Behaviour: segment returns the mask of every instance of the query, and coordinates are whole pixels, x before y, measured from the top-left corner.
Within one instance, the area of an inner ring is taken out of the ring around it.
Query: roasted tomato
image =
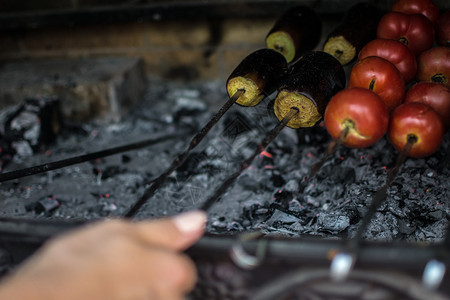
[[[436,35],[436,41],[439,46],[444,46],[449,47],[450,45],[450,10],[446,11],[440,15],[435,25]]]
[[[381,19],[377,28],[377,38],[390,39],[398,40],[406,45],[417,55],[423,51],[429,49],[433,44],[435,34],[433,24],[425,16],[418,14],[414,14],[410,15],[398,12],[387,12]]]
[[[400,105],[392,114],[389,123],[388,136],[390,141],[399,152],[403,150],[409,139],[412,140],[413,144],[408,156],[417,158],[431,155],[439,148],[442,142],[444,134],[444,125],[440,117],[432,107],[424,103],[411,102]]]
[[[418,80],[423,81],[428,81],[440,83],[444,84],[450,87],[450,47],[434,47],[420,54],[417,59],[418,67],[416,76]]]
[[[356,148],[367,147],[378,141],[387,131],[389,119],[389,114],[387,109],[380,97],[372,91],[364,88],[355,87],[342,90],[332,97],[325,110],[324,119],[326,129],[333,138],[338,139],[342,133],[341,142],[346,146]]]
[[[376,56],[381,57],[387,60],[396,66],[404,78],[407,83],[414,78],[416,74],[417,70],[417,64],[415,56],[413,52],[405,45],[399,41],[395,40],[385,39],[375,39],[366,44],[361,50],[358,57],[359,60],[363,59],[369,56]]]
[[[442,84],[422,81],[417,83],[410,87],[405,97],[405,103],[412,102],[418,102],[425,103],[431,106],[441,117],[446,127],[446,129],[450,128],[450,88]]]
[[[396,107],[402,103],[405,92],[405,83],[403,77],[394,65],[387,60],[383,58],[375,56],[369,56],[357,62],[351,70],[348,87],[361,87],[369,89],[379,95],[387,107],[390,112]]]
[[[432,23],[435,23],[439,16],[439,8],[430,0],[396,0],[392,6],[390,10],[407,14],[421,14],[428,18]]]

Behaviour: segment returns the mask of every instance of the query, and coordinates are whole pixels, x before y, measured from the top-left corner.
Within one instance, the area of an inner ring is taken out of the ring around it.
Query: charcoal
[[[261,182],[257,179],[247,174],[244,174],[240,176],[237,181],[239,185],[248,190],[256,192],[262,188]]]
[[[122,163],[126,164],[130,162],[132,160],[131,156],[125,154],[121,156],[121,159]]]
[[[432,211],[428,213],[428,218],[431,220],[435,220],[437,221],[442,219],[445,218],[446,215],[444,211],[436,210],[437,211]]]
[[[243,216],[253,222],[254,221],[261,220],[261,219],[266,217],[270,211],[270,210],[267,204],[262,203],[261,201],[255,200],[248,200],[250,201],[246,201],[243,205]]]
[[[374,239],[376,240],[391,241],[396,239],[399,233],[398,228],[398,219],[393,215],[389,213],[385,213],[377,212],[371,222],[366,232],[366,238],[370,240]]]
[[[183,152],[196,132],[224,102],[226,95],[220,82],[191,83],[182,86],[154,78],[149,84],[149,92],[118,124],[102,124],[98,123],[72,124],[65,122],[60,135],[42,151],[36,151],[30,141],[35,142],[38,136],[34,128],[26,135],[30,140],[19,138],[14,149],[9,139],[3,148],[0,160],[11,161],[2,166],[3,172],[104,149],[151,137],[179,132],[186,133],[182,138],[88,163],[78,165],[0,184],[1,215],[36,217],[35,210],[25,211],[25,205],[45,199],[47,194],[64,195],[64,204],[44,216],[50,218],[74,218],[91,219],[122,216],[143,193],[150,183],[169,166],[176,155]],[[265,233],[295,236],[306,234],[327,237],[353,236],[368,208],[376,191],[385,183],[387,174],[394,166],[398,154],[385,136],[373,146],[362,149],[351,149],[340,145],[329,157],[315,178],[307,179],[312,165],[323,157],[331,139],[322,123],[314,127],[295,130],[285,128],[228,190],[209,212],[208,233],[236,233],[249,230],[261,230]],[[243,159],[252,154],[264,135],[279,122],[275,117],[268,97],[261,105],[247,108],[233,106],[196,149],[192,151],[182,166],[175,171],[141,210],[136,218],[141,219],[177,214],[200,206],[228,176],[237,171]],[[382,204],[364,235],[367,239],[388,241],[396,239],[433,242],[443,237],[449,214],[448,205],[450,166],[450,133],[447,133],[440,149],[430,157],[418,159],[407,158],[387,193],[386,202]]]
[[[299,189],[299,184],[298,180],[292,179],[285,184],[284,189],[286,191],[292,193],[296,193]]]
[[[15,155],[16,153],[18,157],[15,158],[21,159],[19,158],[24,158],[33,156],[34,152],[32,147],[28,141],[22,140],[16,140],[18,141],[13,141],[11,144],[14,149]]]
[[[328,231],[334,233],[338,233],[344,230],[350,226],[350,218],[346,215],[334,214],[330,214],[326,215],[320,214],[318,220],[319,229],[323,231]]]
[[[315,183],[310,182],[306,184],[304,189],[303,190],[304,193],[307,194],[312,194],[316,192],[317,192],[317,188]]]
[[[361,219],[358,209],[354,206],[352,205],[348,205],[347,208],[346,214],[348,217],[350,221],[350,225],[354,225],[358,223]]]
[[[274,187],[280,187],[284,185],[285,184],[285,180],[280,172],[276,170],[274,170],[270,172],[270,178],[271,182]],[[287,190],[289,189],[285,187],[286,190],[293,192],[295,190]]]
[[[282,211],[278,210],[276,210],[271,217],[267,220],[265,222],[266,225],[274,227],[287,226],[291,225],[299,221],[300,220],[296,217],[292,215]]]
[[[123,173],[126,172],[126,169],[120,166],[114,165],[110,165],[112,166],[107,166],[104,168],[93,168],[93,173],[96,175],[101,175],[101,179],[106,179]]]
[[[282,204],[280,205],[286,208],[289,207],[289,202],[293,199],[293,195],[291,192],[284,190],[279,190],[273,195],[273,199],[275,203]]]
[[[433,178],[434,173],[432,172],[428,172],[420,177],[421,183],[426,186],[436,186],[438,185],[436,179]]]
[[[321,197],[316,197],[309,195],[305,195],[303,199],[308,205],[311,205],[315,207],[320,207],[321,205]]]
[[[28,143],[30,148],[35,152],[39,151],[47,147],[55,141],[62,127],[62,122],[59,104],[59,99],[53,98],[42,97],[40,98],[27,98],[13,111],[6,117],[3,126],[4,134],[4,138],[10,141],[14,148],[14,142],[24,141]],[[22,147],[25,146],[18,144]]]
[[[228,226],[228,225],[224,217],[213,217],[210,222],[211,222],[212,227],[216,229],[218,232],[222,232],[226,230]]]
[[[277,155],[276,154],[272,154],[268,151],[271,151],[271,148],[268,148],[268,149],[264,151],[259,155],[259,159],[257,161],[258,165],[264,168],[270,168],[274,165],[274,161],[277,159]]]
[[[414,223],[412,223],[407,220],[403,219],[399,219],[398,222],[399,226],[398,228],[399,232],[403,234],[408,235],[412,234],[417,228],[416,224]]]
[[[113,212],[117,210],[117,206],[113,203],[108,203],[104,202],[103,205],[102,211],[103,210],[105,212],[110,213],[108,212]]]
[[[43,213],[47,213],[47,214],[55,210],[60,207],[61,203],[53,196],[49,196],[30,204],[26,206],[27,211],[33,211],[38,214]]]
[[[235,221],[233,221],[227,225],[227,231],[230,232],[242,232],[244,228],[239,222]]]

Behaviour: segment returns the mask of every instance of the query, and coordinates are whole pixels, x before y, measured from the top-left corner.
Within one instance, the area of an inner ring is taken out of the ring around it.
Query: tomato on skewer
[[[325,111],[324,118],[325,126],[330,135],[335,139],[339,139],[342,144],[349,147],[358,148],[367,147],[378,141],[386,132],[388,127],[389,113],[381,98],[375,93],[367,89],[358,87],[344,89],[337,93],[330,101]]]
[[[418,158],[428,156],[432,154],[438,149],[442,142],[445,131],[443,121],[435,110],[430,106],[424,103],[412,102],[401,104],[393,113],[390,118],[388,133],[389,140],[392,144],[400,153],[408,143],[412,143],[412,147],[407,156]]]
[[[422,15],[418,14],[414,14],[410,15],[398,12],[388,12],[383,16],[378,24],[377,31],[377,38],[390,39],[398,40],[406,45],[417,55],[430,48],[433,44],[435,36],[434,26],[429,19]]]
[[[413,52],[405,45],[399,41],[395,40],[385,39],[375,39],[366,44],[361,50],[358,56],[358,59],[361,60],[369,56],[376,56],[381,57],[387,60],[393,64],[400,72],[404,78],[405,82],[409,82],[415,77],[417,70],[417,64],[415,56]]]
[[[356,63],[352,69],[349,80],[348,87],[362,87],[371,90],[380,96],[388,109],[390,111],[402,103],[405,92],[405,83],[401,74],[393,64],[383,58],[375,56],[369,56]]]

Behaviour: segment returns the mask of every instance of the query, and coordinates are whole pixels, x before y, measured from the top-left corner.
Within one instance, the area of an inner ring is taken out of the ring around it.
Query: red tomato
[[[421,81],[428,81],[440,83],[444,84],[450,87],[450,47],[434,47],[420,54],[417,59],[418,67],[416,78]]]
[[[439,8],[430,0],[396,0],[392,6],[390,10],[407,14],[421,14],[428,18],[432,23],[435,23],[439,16]]]
[[[330,135],[335,139],[339,137],[342,131],[348,130],[347,135],[343,138],[342,142],[345,146],[357,148],[368,147],[376,142],[386,133],[389,120],[389,114],[386,107],[380,97],[369,89],[355,87],[342,90],[333,96],[326,108],[324,115],[324,120],[326,128]]]
[[[392,113],[389,124],[388,135],[390,141],[399,153],[405,146],[409,138],[412,137],[416,139],[408,155],[408,156],[417,158],[431,155],[438,149],[442,142],[444,134],[444,125],[440,117],[435,110],[425,103],[410,102],[401,105]]]
[[[369,89],[379,95],[387,107],[390,112],[396,107],[402,103],[405,92],[405,83],[403,77],[394,65],[385,59],[377,56],[369,56],[357,62],[351,70],[348,87],[361,87]]]
[[[404,78],[406,83],[414,78],[416,74],[417,70],[417,64],[416,59],[414,54],[407,46],[400,42],[395,40],[385,39],[376,39],[371,41],[362,48],[359,54],[358,59],[360,60],[366,57],[371,56],[376,56],[384,58],[396,66]]]
[[[447,10],[447,11],[441,14],[436,22],[435,26],[436,34],[436,41],[439,46],[445,46],[449,47],[450,45],[450,10]]]
[[[425,16],[418,14],[414,14],[410,15],[398,12],[388,12],[383,16],[378,24],[377,31],[377,38],[392,39],[401,41],[406,45],[417,55],[423,51],[430,48],[433,44],[435,34],[433,24]]]
[[[418,102],[425,103],[431,106],[441,117],[447,129],[450,128],[450,88],[442,84],[422,81],[415,84],[410,88],[406,94],[404,103],[413,102]]]

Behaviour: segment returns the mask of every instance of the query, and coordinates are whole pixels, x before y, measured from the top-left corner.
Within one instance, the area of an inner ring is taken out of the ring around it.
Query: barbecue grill
[[[191,140],[229,98],[225,88],[225,78],[245,55],[263,46],[242,40],[231,45],[225,45],[228,35],[240,37],[230,23],[249,24],[253,22],[267,29],[286,7],[301,3],[316,10],[324,22],[323,37],[340,19],[352,1],[253,1],[169,2],[163,5],[147,1],[133,1],[111,5],[86,5],[73,10],[62,7],[22,13],[10,5],[10,12],[0,14],[1,39],[29,41],[29,32],[50,32],[59,28],[103,28],[120,24],[149,24],[156,27],[180,28],[176,24],[193,24],[208,27],[210,36],[200,48],[203,61],[185,63],[180,57],[193,51],[192,43],[184,47],[172,46],[158,50],[183,53],[168,66],[161,66],[149,57],[130,60],[129,56],[140,56],[142,49],[119,55],[123,47],[104,54],[99,50],[88,58],[83,50],[75,53],[77,64],[50,80],[50,85],[78,85],[74,73],[91,74],[89,70],[75,67],[79,64],[102,62],[112,65],[122,63],[134,70],[123,72],[126,84],[139,81],[141,91],[122,101],[124,89],[119,80],[105,80],[115,100],[98,106],[99,114],[83,114],[82,107],[74,106],[64,89],[28,94],[22,92],[2,99],[0,119],[3,128],[1,133],[14,141],[1,146],[0,201],[0,271],[5,274],[34,252],[49,238],[96,220],[112,217],[131,217],[138,220],[172,215],[207,205],[209,217],[205,236],[187,252],[198,266],[199,281],[189,299],[450,299],[449,274],[450,235],[448,229],[450,180],[450,133],[446,133],[443,143],[434,155],[419,159],[407,159],[386,191],[386,198],[376,210],[364,232],[358,232],[375,193],[385,184],[388,173],[394,166],[398,154],[385,137],[371,147],[353,150],[339,145],[312,178],[308,178],[312,167],[324,156],[331,140],[322,122],[310,128],[281,128],[274,112],[274,93],[254,107],[231,106],[173,170],[167,171],[176,157],[185,151]],[[32,64],[37,55],[28,50],[14,53],[12,43],[3,50],[1,71],[5,72],[25,58]],[[40,50],[40,55],[64,65],[62,50]],[[387,10],[391,3],[374,1],[381,10]],[[220,63],[208,69],[212,56]],[[140,200],[140,206],[130,213],[130,209]],[[45,116],[40,124],[32,121]],[[103,82],[103,76],[91,77]],[[445,3],[436,2],[444,9]],[[154,185],[165,174],[159,185]],[[217,191],[227,181],[225,188]]]

